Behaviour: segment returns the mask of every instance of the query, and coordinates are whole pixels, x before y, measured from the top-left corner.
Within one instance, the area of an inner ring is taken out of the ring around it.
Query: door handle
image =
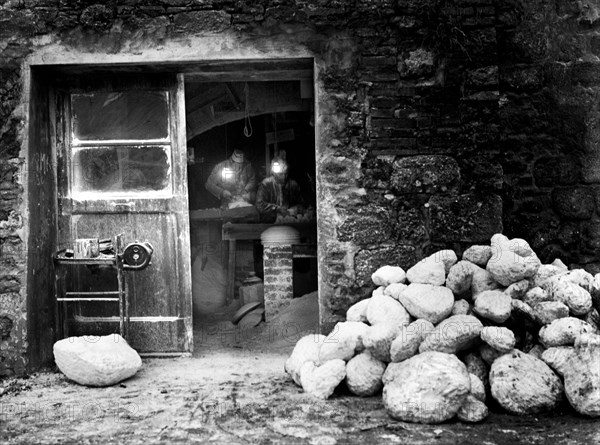
[[[112,206],[115,211],[122,211],[126,212],[128,211],[130,212],[134,210],[135,206],[135,202],[126,202],[124,203],[112,203]]]

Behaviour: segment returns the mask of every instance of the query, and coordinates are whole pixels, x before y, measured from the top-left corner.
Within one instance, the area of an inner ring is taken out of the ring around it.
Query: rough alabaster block
[[[108,386],[116,384],[135,375],[142,365],[142,361],[138,353],[117,333],[105,336],[92,336],[70,337],[59,341],[54,344],[53,350],[56,364],[62,373],[70,379],[82,385],[91,386]]]

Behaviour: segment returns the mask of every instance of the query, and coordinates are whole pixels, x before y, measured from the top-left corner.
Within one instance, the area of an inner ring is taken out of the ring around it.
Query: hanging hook
[[[244,135],[248,138],[252,136],[253,131],[251,122],[250,118],[249,105],[249,86],[246,81],[244,88],[245,98],[245,104],[244,127]]]

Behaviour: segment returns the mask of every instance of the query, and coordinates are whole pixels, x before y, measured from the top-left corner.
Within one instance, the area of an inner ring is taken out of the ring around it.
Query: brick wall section
[[[527,238],[546,261],[558,256],[569,262],[596,268],[600,260],[600,189],[599,98],[600,14],[594,1],[490,0],[308,0],[210,1],[166,0],[150,2],[135,0],[112,1],[104,4],[85,1],[25,0],[0,5],[0,265],[0,318],[4,319],[0,347],[0,373],[23,373],[27,355],[26,300],[36,297],[24,293],[28,260],[23,237],[25,203],[21,170],[30,171],[33,165],[24,165],[21,63],[30,52],[46,42],[60,43],[74,52],[139,53],[188,36],[235,34],[243,44],[282,38],[309,46],[319,64],[319,142],[317,161],[321,287],[321,325],[325,330],[343,316],[349,305],[371,293],[370,272],[386,262],[408,267],[416,260],[440,248],[453,248],[459,253],[467,244],[485,242],[493,232],[504,230],[508,235]]]
[[[263,248],[264,285],[265,303],[265,320],[269,322],[283,309],[290,304],[293,297],[293,258],[292,245],[270,244],[267,243]]]

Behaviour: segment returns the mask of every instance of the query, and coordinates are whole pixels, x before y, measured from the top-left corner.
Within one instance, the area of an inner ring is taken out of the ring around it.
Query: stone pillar
[[[265,321],[269,322],[284,308],[289,305],[293,296],[293,253],[292,246],[300,241],[298,231],[290,227],[282,226],[274,226],[261,234],[261,239],[263,246],[264,293],[265,305]]]

